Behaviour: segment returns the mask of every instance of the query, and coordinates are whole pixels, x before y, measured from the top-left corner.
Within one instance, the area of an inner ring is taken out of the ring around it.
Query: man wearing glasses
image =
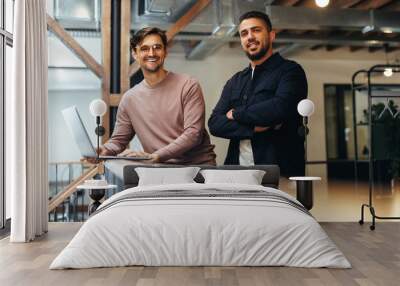
[[[131,48],[133,57],[139,64],[144,76],[144,80],[126,92],[122,98],[118,108],[117,119],[114,131],[109,141],[100,148],[100,155],[115,155],[121,153],[126,156],[148,156],[153,163],[162,162],[178,164],[208,164],[215,165],[214,145],[211,145],[209,136],[205,128],[205,104],[201,88],[198,81],[187,75],[179,74],[164,69],[164,61],[167,55],[167,38],[165,32],[157,28],[148,27],[140,30],[131,38]],[[125,150],[135,133],[138,137],[145,151]]]

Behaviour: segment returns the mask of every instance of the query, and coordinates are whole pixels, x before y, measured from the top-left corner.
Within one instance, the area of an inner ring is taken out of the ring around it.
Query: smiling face
[[[256,61],[261,60],[267,57],[272,54],[272,43],[275,38],[275,33],[272,31],[268,31],[267,25],[262,19],[256,18],[249,18],[242,21],[239,26],[239,33],[242,47],[248,57],[252,61]]]
[[[133,52],[133,57],[139,64],[143,72],[153,73],[157,73],[161,69],[162,69],[164,65],[164,61],[166,57],[167,53],[166,49],[160,36],[156,34],[150,34],[144,38],[142,42],[138,44]]]

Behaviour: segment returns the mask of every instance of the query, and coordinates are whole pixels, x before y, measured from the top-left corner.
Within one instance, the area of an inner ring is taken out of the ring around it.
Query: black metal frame
[[[5,89],[4,87],[5,63],[4,58],[5,48],[5,41],[6,35],[3,29],[5,25],[5,5],[4,0],[1,0],[0,5],[1,5],[0,10],[1,15],[0,24],[0,63],[2,63],[0,67],[0,129],[0,176],[0,212],[0,229],[3,229],[5,226],[5,218],[6,214],[5,209],[5,200],[6,202],[5,193],[5,189],[4,178],[5,180],[4,171],[5,171],[4,166],[4,130],[5,125],[4,122],[5,117],[4,115],[5,107],[4,109],[5,99],[4,93]]]
[[[400,217],[386,217],[380,216],[376,214],[375,209],[373,205],[373,200],[372,196],[374,188],[373,156],[372,139],[373,141],[372,116],[371,108],[372,106],[372,98],[379,98],[400,97],[400,96],[373,96],[372,91],[371,75],[375,73],[382,73],[387,68],[392,68],[393,73],[400,73],[400,65],[384,64],[386,65],[375,65],[367,70],[363,69],[355,72],[352,77],[353,106],[353,111],[354,113],[353,120],[355,152],[355,174],[356,186],[358,181],[357,176],[358,144],[356,119],[355,92],[361,86],[356,84],[356,79],[358,75],[363,74],[367,76],[368,105],[368,144],[369,152],[368,156],[369,170],[369,199],[368,204],[366,203],[362,204],[361,209],[361,218],[359,221],[360,225],[364,224],[364,209],[369,208],[372,218],[372,223],[370,226],[370,230],[375,230],[376,219],[380,219],[385,220],[389,219],[394,220],[400,219]]]

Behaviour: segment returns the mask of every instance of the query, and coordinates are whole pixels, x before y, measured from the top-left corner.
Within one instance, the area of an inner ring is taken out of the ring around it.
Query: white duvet
[[[89,219],[81,228],[72,240],[50,265],[50,269],[108,267],[135,265],[157,266],[275,266],[351,268],[350,264],[344,256],[312,216],[291,205],[278,200],[249,197],[193,197],[187,196],[167,198],[144,198],[129,200],[120,199],[138,192],[179,190],[196,191],[205,193],[209,190],[222,191],[262,191],[288,199],[299,204],[295,199],[279,190],[260,186],[231,184],[181,184],[159,186],[137,187],[126,190],[115,195],[104,202],[99,209],[103,209]]]

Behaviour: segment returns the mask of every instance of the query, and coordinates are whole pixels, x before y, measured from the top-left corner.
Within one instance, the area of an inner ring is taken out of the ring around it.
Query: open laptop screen
[[[92,143],[85,127],[76,107],[77,106],[72,106],[63,110],[62,109],[62,113],[69,130],[73,136],[75,141],[77,144],[81,154],[84,157],[96,157],[95,149]]]

